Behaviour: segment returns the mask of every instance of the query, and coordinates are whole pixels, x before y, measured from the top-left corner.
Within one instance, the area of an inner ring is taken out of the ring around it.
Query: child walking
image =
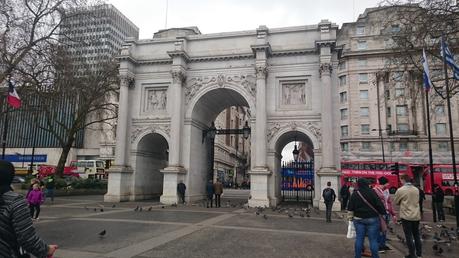
[[[27,197],[28,205],[29,203],[30,214],[33,219],[39,219],[40,207],[44,200],[43,198],[43,194],[40,188],[38,183],[34,183],[32,187],[32,190],[28,193]]]

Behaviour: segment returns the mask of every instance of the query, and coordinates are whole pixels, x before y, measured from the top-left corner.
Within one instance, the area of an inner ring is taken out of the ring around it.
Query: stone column
[[[187,171],[183,168],[181,153],[183,146],[182,136],[183,136],[183,98],[183,86],[186,76],[186,65],[188,57],[185,51],[186,45],[186,40],[177,40],[174,44],[176,50],[167,52],[172,59],[172,64],[171,71],[172,83],[170,87],[170,98],[172,100],[171,111],[171,125],[169,149],[169,166],[160,171],[164,174],[163,189],[163,193],[160,198],[160,201],[165,204],[172,204],[177,203],[178,199],[177,190],[177,185],[179,181],[184,179],[184,175]]]
[[[254,146],[255,155],[254,166],[250,171],[251,183],[251,197],[249,200],[249,206],[256,207],[270,206],[269,189],[269,177],[272,173],[267,166],[267,131],[266,90],[267,68],[267,59],[271,52],[271,50],[268,40],[267,42],[269,29],[265,26],[260,26],[257,30],[257,44],[251,46],[256,58],[255,62],[256,82],[256,108],[255,135],[252,135],[252,146]]]
[[[323,155],[322,164],[322,168],[331,168],[335,169],[335,155],[333,150],[334,146],[333,135],[333,122],[332,118],[333,108],[332,102],[333,104],[332,94],[331,75],[332,67],[330,63],[325,63],[320,65],[320,71],[322,87],[322,111],[321,115],[322,121],[322,135],[325,137],[322,137],[322,151]]]
[[[130,184],[133,171],[131,167],[127,163],[126,153],[129,148],[130,144],[127,140],[128,138],[129,114],[129,87],[133,87],[135,82],[133,75],[129,74],[121,75],[119,102],[116,142],[115,153],[115,164],[109,170],[109,176],[108,189],[107,193],[104,197],[104,202],[117,202],[129,200],[131,192],[130,191]]]

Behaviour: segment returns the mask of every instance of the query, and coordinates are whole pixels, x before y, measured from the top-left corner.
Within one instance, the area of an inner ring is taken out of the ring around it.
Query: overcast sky
[[[368,7],[375,7],[382,0],[106,0],[116,7],[134,23],[140,28],[140,39],[151,38],[154,32],[165,28],[178,27],[197,26],[202,34],[256,29],[260,25],[265,25],[271,28],[316,24],[323,19],[327,19],[341,26],[342,22],[351,22]],[[167,9],[167,26],[166,23],[166,5]]]

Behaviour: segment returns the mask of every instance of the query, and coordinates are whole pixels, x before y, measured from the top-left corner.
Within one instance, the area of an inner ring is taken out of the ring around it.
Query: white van
[[[100,160],[78,160],[76,161],[72,161],[70,165],[71,167],[76,168],[75,173],[78,173],[81,178],[95,177],[98,178],[104,178],[106,177],[105,168],[105,162]]]

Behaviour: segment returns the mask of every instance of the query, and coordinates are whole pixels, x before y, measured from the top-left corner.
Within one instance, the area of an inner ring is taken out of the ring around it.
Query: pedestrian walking
[[[206,204],[207,208],[209,208],[209,203],[211,208],[213,207],[213,197],[215,193],[214,189],[214,185],[212,181],[213,180],[209,180],[206,186],[207,199]]]
[[[215,201],[216,207],[220,208],[221,207],[220,202],[221,195],[223,194],[223,185],[218,178],[214,185],[215,199]]]
[[[433,199],[435,207],[435,211],[437,212],[437,217],[440,222],[446,221],[445,220],[445,216],[443,208],[444,196],[444,192],[441,187],[437,184],[434,184]]]
[[[179,183],[177,186],[177,192],[178,192],[181,203],[184,204],[185,202],[185,196],[186,186],[181,179]]]
[[[44,196],[42,191],[38,183],[36,183],[32,186],[32,190],[28,193],[27,197],[28,205],[29,203],[30,215],[32,219],[38,220],[39,219],[40,209],[41,204],[44,202]]]
[[[390,221],[392,219],[395,224],[396,222],[396,215],[392,204],[392,200],[390,196],[389,189],[390,185],[388,179],[385,177],[379,177],[378,180],[378,184],[373,188],[376,193],[383,204],[387,214],[383,215],[383,216],[387,225]],[[386,245],[387,238],[386,231],[381,230],[379,236],[379,252],[384,254],[384,252],[392,249]]]
[[[331,215],[333,204],[336,198],[336,196],[335,192],[331,187],[331,182],[327,182],[327,186],[323,191],[322,197],[323,197],[326,208],[326,221],[327,223],[331,223]]]
[[[39,258],[51,257],[59,246],[55,245],[47,245],[36,233],[31,220],[25,199],[21,196],[11,190],[11,184],[15,173],[14,166],[9,162],[0,160],[0,257],[25,257],[24,253],[29,253]]]
[[[340,191],[341,201],[342,199],[341,206],[341,210],[345,210],[347,209],[347,205],[350,195],[349,185],[345,184],[341,187]]]
[[[411,183],[411,179],[407,174],[403,174],[399,176],[403,186],[396,191],[394,200],[395,204],[400,206],[400,210],[399,215],[401,220],[404,233],[405,234],[406,244],[408,246],[409,254],[404,258],[414,258],[422,256],[422,244],[420,236],[419,226],[421,218],[421,215],[419,205],[419,190]]]
[[[361,258],[364,244],[365,235],[368,235],[371,253],[371,257],[375,258],[379,258],[379,241],[378,243],[380,228],[380,221],[379,216],[384,215],[386,211],[383,204],[373,189],[369,188],[369,182],[364,178],[359,178],[357,182],[357,186],[350,198],[348,206],[348,219],[353,221],[355,227],[356,233],[355,246],[354,244],[355,253],[354,258]]]
[[[418,187],[419,193],[419,203],[421,215],[422,217],[423,211],[423,203],[425,199],[426,201],[425,193],[422,189],[419,184],[416,184],[417,189]]]
[[[46,196],[50,198],[52,203],[54,202],[54,198],[55,182],[54,175],[51,175],[46,178],[46,185],[45,183],[46,191]]]

